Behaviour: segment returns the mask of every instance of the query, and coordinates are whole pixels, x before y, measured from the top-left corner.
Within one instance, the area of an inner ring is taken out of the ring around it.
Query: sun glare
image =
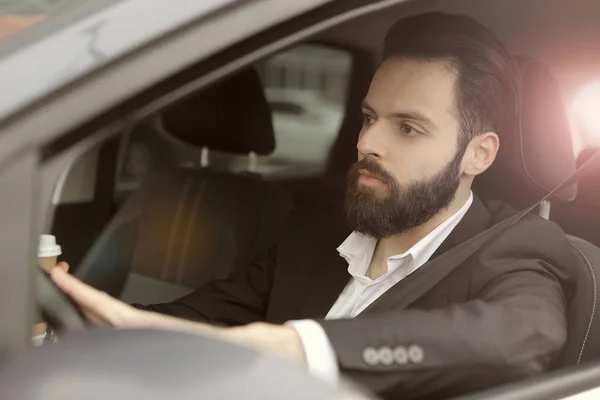
[[[600,135],[600,81],[596,81],[588,84],[578,93],[574,99],[572,106],[578,120],[577,122],[580,128],[582,128],[588,133]]]

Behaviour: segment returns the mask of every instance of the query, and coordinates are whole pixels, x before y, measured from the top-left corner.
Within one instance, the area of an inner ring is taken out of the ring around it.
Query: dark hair
[[[518,116],[518,87],[516,62],[492,32],[470,17],[434,12],[405,18],[398,21],[389,29],[384,43],[383,60],[393,57],[421,59],[427,61],[445,61],[457,72],[456,99],[461,130],[459,145],[464,150],[472,138],[481,133],[492,131],[500,135],[515,128]]]

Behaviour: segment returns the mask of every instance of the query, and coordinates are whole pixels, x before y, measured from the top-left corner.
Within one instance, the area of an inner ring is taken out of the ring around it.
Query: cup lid
[[[51,235],[41,235],[40,238],[38,252],[38,257],[50,257],[57,256],[62,254],[61,247],[57,245],[55,236]]]

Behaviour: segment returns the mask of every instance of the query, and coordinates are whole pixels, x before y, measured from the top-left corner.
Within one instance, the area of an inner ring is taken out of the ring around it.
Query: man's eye
[[[414,136],[420,133],[416,130],[416,129],[409,125],[404,123],[405,124],[401,124],[400,128],[403,133],[408,136]]]
[[[370,125],[374,123],[375,122],[375,118],[371,116],[366,114],[362,114],[362,119],[363,125]]]

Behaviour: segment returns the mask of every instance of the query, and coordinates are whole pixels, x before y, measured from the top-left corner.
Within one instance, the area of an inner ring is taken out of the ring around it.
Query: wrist
[[[297,331],[291,326],[282,326],[282,328],[285,333],[285,342],[287,345],[288,352],[293,360],[297,361],[303,365],[307,365],[307,361],[306,354],[301,338]]]
[[[300,337],[296,330],[291,327],[264,323],[254,323],[242,327],[229,329],[228,333],[233,340],[240,344],[269,352],[289,360],[306,365],[306,357],[303,345]]]
[[[218,328],[211,325],[181,319],[170,316],[148,311],[136,310],[138,314],[135,320],[139,322],[140,327],[154,329],[158,329],[182,332],[182,333],[197,334],[211,335],[213,336],[220,335],[223,330],[222,328]]]

